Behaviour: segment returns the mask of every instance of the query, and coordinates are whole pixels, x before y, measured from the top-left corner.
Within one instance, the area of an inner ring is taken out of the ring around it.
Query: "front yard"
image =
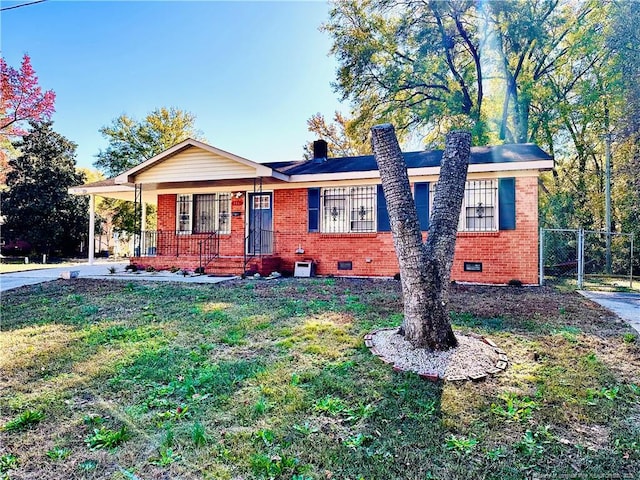
[[[395,372],[365,349],[363,335],[373,329],[400,324],[402,309],[397,281],[329,279],[237,280],[215,285],[154,284],[82,280],[26,287],[3,294],[0,346],[0,478],[79,479],[356,479],[587,478],[635,478],[640,460],[640,342],[628,327],[579,295],[540,288],[455,286],[452,298],[454,328],[485,334],[507,352],[510,362],[507,372],[479,383],[430,383],[413,374]]]

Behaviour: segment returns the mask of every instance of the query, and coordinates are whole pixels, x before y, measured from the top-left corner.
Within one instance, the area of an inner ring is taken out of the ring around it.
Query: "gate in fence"
[[[634,242],[633,234],[585,230],[581,229],[540,229],[540,285],[549,282],[574,282],[580,288],[615,287],[620,286],[633,288]]]

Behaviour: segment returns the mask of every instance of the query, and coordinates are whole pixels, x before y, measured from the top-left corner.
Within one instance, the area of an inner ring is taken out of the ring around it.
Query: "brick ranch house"
[[[131,200],[143,217],[146,203],[157,205],[157,225],[155,230],[144,230],[145,219],[141,218],[131,262],[157,268],[202,268],[206,273],[223,274],[294,272],[297,261],[300,267],[313,265],[317,275],[356,276],[394,276],[399,270],[393,246],[386,205],[374,156],[327,158],[326,142],[315,141],[314,159],[303,161],[257,163],[189,138],[115,178],[71,188],[70,193],[90,196],[90,212],[93,223],[95,195]],[[454,280],[485,283],[507,283],[514,278],[528,284],[538,284],[538,179],[540,172],[554,168],[553,158],[532,143],[472,148],[452,274]],[[425,236],[438,177],[442,151],[404,152],[422,229]]]

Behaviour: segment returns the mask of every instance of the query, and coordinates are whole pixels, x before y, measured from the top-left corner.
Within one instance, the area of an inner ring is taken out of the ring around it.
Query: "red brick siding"
[[[316,273],[324,275],[392,276],[399,271],[392,240],[391,233],[349,234],[335,234],[309,233],[307,223],[307,189],[275,190],[274,195],[274,216],[277,254],[282,260],[282,269],[292,271],[296,261],[311,260],[316,261]],[[516,178],[516,230],[509,230],[492,233],[460,233],[457,239],[452,276],[453,280],[489,283],[506,283],[513,278],[528,284],[538,283],[538,201],[537,178]],[[464,262],[483,262],[483,272],[464,272]],[[353,269],[349,271],[337,270],[338,261],[351,261]],[[304,249],[304,254],[295,254],[298,247]]]
[[[296,261],[313,260],[316,264],[316,274],[323,275],[392,276],[399,271],[390,232],[362,234],[336,234],[308,233],[307,188],[275,190],[273,203],[274,227],[276,233],[274,253],[282,271],[293,271]],[[452,276],[453,280],[487,283],[506,283],[513,278],[528,284],[538,283],[538,181],[536,177],[516,179],[516,229],[490,233],[459,233],[457,240]],[[231,234],[221,236],[220,249],[221,258],[216,268],[227,268],[232,273],[241,273],[245,238],[246,196],[232,201],[232,211],[238,215],[231,217]],[[175,230],[176,195],[159,195],[158,202],[158,229]],[[178,257],[170,261],[159,256],[140,259],[141,263],[164,267],[171,266],[194,268],[198,266],[198,258]],[[483,272],[465,272],[463,268],[464,262],[482,262]],[[352,261],[352,271],[338,270],[338,261]],[[274,268],[277,263],[263,264],[257,258],[255,262],[258,270]],[[198,253],[181,249],[181,255]],[[304,249],[303,255],[295,253],[298,248]]]
[[[157,218],[157,229],[160,231],[176,231],[176,208],[177,194],[166,194],[164,195],[158,195]]]

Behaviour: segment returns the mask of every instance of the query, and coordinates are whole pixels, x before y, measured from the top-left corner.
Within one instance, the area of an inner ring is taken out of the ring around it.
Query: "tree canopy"
[[[198,139],[202,136],[195,126],[195,115],[182,109],[161,107],[151,112],[141,120],[137,120],[127,115],[122,115],[113,120],[111,124],[101,128],[100,132],[108,141],[108,146],[97,154],[97,159],[94,166],[109,176],[115,176],[137,165],[188,138]]]
[[[308,131],[315,134],[314,140],[321,139],[327,141],[328,147],[328,155],[331,157],[345,157],[371,154],[370,144],[367,140],[367,135],[355,131],[353,119],[349,119],[336,110],[332,122],[328,123],[325,118],[320,112],[313,115],[307,121]],[[304,147],[304,156],[308,159],[313,157],[313,140],[307,143]]]
[[[162,107],[152,111],[141,120],[136,120],[127,115],[122,115],[113,120],[111,124],[101,128],[100,132],[109,142],[105,150],[99,152],[94,166],[109,176],[115,176],[131,168],[189,138],[200,139],[201,135],[195,126],[196,115],[180,109]],[[135,233],[135,213],[133,203],[120,200],[106,199],[100,205],[101,214],[110,217],[114,230],[121,232]],[[152,223],[156,217],[155,207],[147,205],[146,216],[148,225]]]
[[[88,228],[88,203],[86,198],[73,196],[67,193],[69,187],[84,183],[85,177],[75,169],[75,156],[76,144],[56,132],[52,128],[52,122],[31,123],[26,135],[13,143],[20,154],[9,161],[10,170],[7,176],[7,189],[2,199],[2,212],[6,219],[3,231],[6,240],[20,240],[29,242],[34,252],[50,254],[58,252],[67,255],[74,253]]]
[[[640,50],[639,43],[640,4],[629,0],[522,0],[479,2],[470,0],[336,0],[324,28],[333,40],[332,52],[340,64],[334,87],[344,100],[350,100],[354,114],[348,134],[384,121],[395,124],[400,140],[410,135],[421,137],[428,148],[441,147],[442,132],[460,128],[471,130],[474,145],[533,142],[548,150],[556,158],[556,170],[542,179],[542,226],[604,228],[605,145],[607,136],[613,132],[613,230],[640,233],[637,210],[640,146],[638,135],[640,120]]]
[[[11,143],[11,138],[25,134],[24,122],[33,121],[44,121],[49,120],[54,110],[55,93],[51,90],[44,92],[38,83],[38,78],[32,66],[30,57],[25,53],[19,71],[5,63],[5,59],[0,57],[0,184],[5,184],[9,156],[16,153]]]
[[[584,43],[583,34],[595,25],[595,2],[538,1],[524,0],[485,2],[446,0],[433,1],[353,0],[337,0],[324,29],[333,37],[333,51],[340,65],[335,89],[356,105],[356,122],[374,123],[382,119],[395,123],[401,133],[411,130],[422,130],[432,141],[443,130],[459,127],[472,128],[475,144],[500,139],[512,142],[525,142],[531,139],[531,118],[537,110],[540,93],[544,97],[548,74],[572,59],[572,53]]]
[[[0,58],[0,135],[6,137],[26,134],[22,127],[24,122],[48,120],[54,111],[55,93],[51,90],[44,92],[38,83],[38,78],[32,66],[30,56],[25,53],[19,71],[7,64],[4,58]]]

